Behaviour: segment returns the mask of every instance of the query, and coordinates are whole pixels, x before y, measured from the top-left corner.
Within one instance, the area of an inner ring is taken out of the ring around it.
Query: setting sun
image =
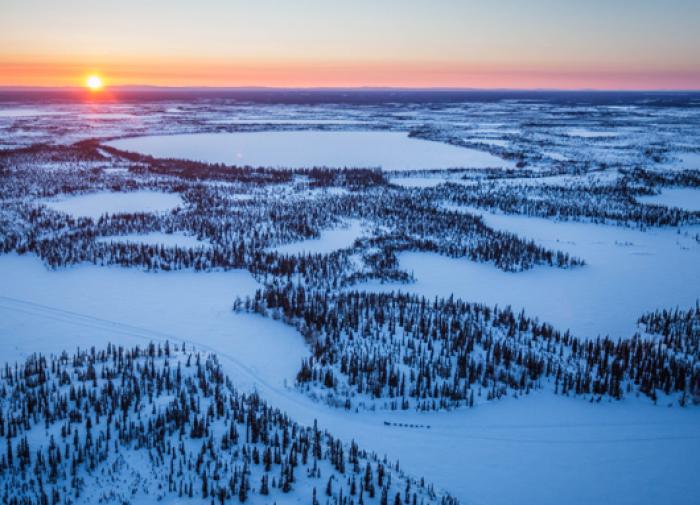
[[[103,83],[101,78],[96,75],[92,75],[87,78],[86,84],[89,89],[94,90],[99,90],[103,87]]]

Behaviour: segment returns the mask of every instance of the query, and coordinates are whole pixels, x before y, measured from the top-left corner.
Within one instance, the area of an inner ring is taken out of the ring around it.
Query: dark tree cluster
[[[676,186],[685,187],[700,187],[700,170],[691,170],[663,171],[639,168],[632,169],[621,169],[620,172],[622,174],[621,183],[632,186],[643,186],[646,190],[661,187],[672,187]]]
[[[270,501],[282,501],[289,492],[310,504],[352,505],[367,503],[387,504],[388,497],[399,495],[397,505],[457,505],[451,496],[438,493],[422,479],[407,478],[397,465],[359,448],[356,443],[344,444],[326,431],[297,424],[253,394],[239,393],[225,376],[215,357],[167,344],[128,349],[114,346],[51,357],[32,355],[24,364],[6,365],[0,376],[0,496],[6,505],[49,505],[108,502],[127,503],[142,493],[158,501],[169,496],[221,504],[245,502],[253,496],[269,497]]]
[[[696,303],[696,307],[686,310],[682,310],[678,308],[671,310],[665,309],[645,314],[637,321],[645,333],[651,335],[665,347],[680,354],[695,356],[700,356],[700,304]],[[700,376],[696,376],[694,386],[690,389],[694,394],[692,399],[696,403],[700,403],[700,386],[697,382]]]
[[[525,270],[537,264],[565,267],[580,265],[581,261],[561,252],[549,250],[511,234],[491,229],[478,217],[436,210],[431,194],[415,195],[399,189],[380,185],[374,171],[334,171],[335,183],[340,177],[356,191],[328,192],[311,189],[309,197],[286,194],[284,186],[276,196],[274,186],[261,189],[257,184],[219,184],[176,176],[138,175],[131,171],[133,161],[114,159],[105,162],[102,152],[90,142],[64,148],[38,148],[30,152],[6,156],[12,167],[0,175],[9,190],[0,202],[0,252],[36,253],[52,268],[83,262],[158,270],[247,268],[260,278],[302,279],[309,284],[336,287],[371,278],[386,280],[405,280],[411,277],[399,270],[395,253],[407,250],[430,251],[454,257],[467,257],[475,261],[492,262],[499,268],[510,271]],[[169,213],[157,214],[147,213],[104,215],[98,219],[78,218],[51,210],[41,204],[41,197],[82,194],[92,190],[132,191],[140,188],[181,194],[185,204]],[[322,230],[336,226],[350,218],[361,219],[373,226],[372,234],[348,250],[329,255],[289,256],[274,251],[275,246],[294,241],[318,237]],[[100,240],[104,237],[154,231],[187,233],[203,240],[206,246],[185,248]],[[56,149],[67,165],[51,169],[49,178],[45,168],[34,168],[31,161],[34,157],[51,159]],[[324,169],[309,170],[317,180],[329,180],[332,171]],[[105,171],[107,166],[128,166],[121,172]],[[89,164],[76,167],[74,157]],[[360,257],[360,264],[350,259],[351,254]]]
[[[640,203],[635,198],[639,196],[654,194],[658,185],[640,186],[641,181],[635,178],[633,182],[627,177],[623,177],[610,184],[577,182],[554,184],[543,182],[535,184],[488,182],[479,182],[470,186],[447,184],[431,191],[437,201],[446,201],[461,205],[498,210],[505,213],[540,217],[552,219],[620,224],[639,227],[692,225],[700,223],[700,212],[665,206]],[[697,185],[698,175],[672,178],[678,184]],[[634,172],[641,178],[640,172]]]
[[[512,233],[492,229],[485,224],[481,217],[466,213],[450,212],[434,207],[431,195],[409,194],[401,192],[394,195],[388,195],[379,203],[371,207],[371,214],[364,216],[395,232],[381,235],[374,241],[374,245],[385,245],[397,251],[408,250],[435,252],[452,257],[464,257],[481,262],[491,262],[498,268],[508,271],[520,271],[529,269],[536,265],[546,265],[564,268],[584,265],[583,261],[560,251],[555,251],[541,247],[531,240],[525,240]]]
[[[297,376],[298,384],[309,392],[322,391],[328,402],[348,408],[364,403],[395,409],[416,408],[422,410],[443,409],[463,405],[472,406],[481,399],[491,400],[510,393],[524,394],[547,383],[557,394],[584,395],[597,400],[605,396],[620,399],[626,394],[640,392],[655,401],[661,393],[680,397],[681,404],[700,393],[700,356],[697,345],[698,326],[686,324],[663,340],[647,339],[637,334],[627,339],[615,340],[605,337],[581,339],[505,308],[499,309],[448,298],[432,300],[402,293],[380,294],[360,292],[331,293],[290,284],[258,290],[254,298],[235,301],[234,310],[245,310],[280,318],[298,328],[312,346],[312,355],[303,362]],[[647,316],[648,322],[658,316]]]

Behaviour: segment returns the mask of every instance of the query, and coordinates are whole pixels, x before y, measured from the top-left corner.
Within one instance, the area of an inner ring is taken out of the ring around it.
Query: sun
[[[103,88],[103,82],[100,76],[96,75],[91,75],[87,78],[86,82],[86,86],[91,90],[95,91],[99,90]]]

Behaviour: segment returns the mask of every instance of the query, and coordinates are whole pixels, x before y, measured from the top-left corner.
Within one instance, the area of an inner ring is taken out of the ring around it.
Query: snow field
[[[53,210],[70,214],[76,217],[88,217],[95,220],[105,214],[149,212],[167,212],[184,204],[180,195],[176,194],[144,190],[129,192],[98,192],[72,196],[65,198],[41,201]]]
[[[119,149],[159,157],[180,158],[213,163],[222,163],[279,168],[310,168],[315,166],[372,168],[380,167],[386,170],[414,170],[457,167],[476,168],[496,167],[511,168],[515,164],[484,151],[454,146],[443,143],[412,138],[401,132],[373,132],[351,131],[334,132],[316,131],[269,131],[265,132],[187,134],[134,137],[111,141],[106,144]]]

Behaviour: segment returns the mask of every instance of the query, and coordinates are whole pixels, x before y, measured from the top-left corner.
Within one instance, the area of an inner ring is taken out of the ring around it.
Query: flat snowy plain
[[[275,247],[276,251],[282,254],[296,255],[297,254],[327,254],[337,250],[349,248],[353,245],[356,239],[361,237],[362,233],[362,224],[360,220],[353,219],[346,222],[344,226],[323,231],[318,239],[313,239],[290,243],[281,246]]]
[[[692,188],[670,188],[662,190],[659,195],[645,196],[637,199],[642,203],[660,205],[671,207],[676,207],[691,211],[700,211],[700,189]]]
[[[413,170],[464,167],[473,168],[485,168],[489,167],[512,168],[515,164],[484,151],[453,146],[444,143],[412,138],[401,132],[362,132],[352,131],[330,132],[310,131],[272,131],[262,132],[161,135],[126,138],[112,141],[107,144],[118,149],[160,157],[173,157],[215,163],[272,167],[303,168],[316,166],[373,168],[380,167],[386,170]]]
[[[97,220],[102,214],[109,214],[143,212],[166,212],[182,205],[183,201],[180,195],[153,191],[145,191],[141,190],[130,192],[103,192],[91,193],[56,199],[47,200],[42,202],[54,210],[74,215],[76,217],[89,217]]]

